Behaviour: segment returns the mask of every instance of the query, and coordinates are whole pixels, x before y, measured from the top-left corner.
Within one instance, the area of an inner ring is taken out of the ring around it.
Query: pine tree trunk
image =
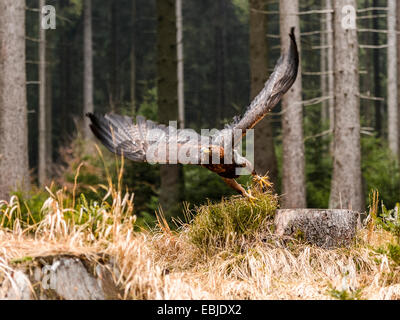
[[[327,67],[327,50],[325,47],[327,44],[327,36],[326,32],[327,30],[326,21],[324,24],[324,20],[327,21],[328,14],[324,15],[321,15],[320,21],[321,25],[321,32],[320,43],[321,47],[320,68],[321,74],[320,78],[321,84],[320,83],[321,89],[321,93],[322,97],[326,97],[328,95],[327,80],[327,73],[326,75]],[[323,124],[328,120],[329,111],[328,106],[328,101],[322,101],[321,118]],[[325,0],[325,9],[326,5],[327,0]]]
[[[2,0],[0,3],[0,199],[8,199],[10,191],[18,187],[25,189],[29,186],[28,148],[27,115],[26,86],[25,47],[25,0]]]
[[[334,66],[334,56],[333,33],[333,13],[328,13],[326,16],[327,44],[328,47],[327,52],[327,68],[329,72],[328,77],[328,93],[331,98],[328,101],[329,116],[330,124],[330,129],[333,133],[334,123],[334,97],[333,99],[334,93],[334,76],[333,72]],[[326,10],[333,10],[332,4],[332,0],[326,0]],[[332,150],[332,145],[331,148]]]
[[[216,13],[215,20],[215,56],[216,78],[216,91],[217,95],[215,123],[216,127],[220,127],[220,123],[224,118],[224,110],[226,102],[225,89],[225,49],[226,45],[225,32],[226,25],[225,18],[225,0],[220,0],[215,2],[217,7],[215,13]]]
[[[132,44],[131,42],[130,61],[130,93],[131,107],[132,113],[135,117],[136,113],[136,46],[135,48],[136,43],[136,39],[135,35],[136,31],[136,0],[132,0],[131,2],[132,8],[131,15],[132,13],[132,18],[131,24],[132,22],[131,33],[131,38]]]
[[[342,21],[343,17],[342,10],[343,6],[347,5],[351,5],[357,8],[356,0],[334,0],[334,34],[335,60],[335,116],[334,139],[333,172],[330,200],[330,208],[350,209],[362,212],[364,205],[362,189],[361,170],[360,124],[359,103],[358,42],[356,30],[342,28]]]
[[[282,100],[282,110],[283,114],[282,118],[283,150],[283,172],[282,185],[283,197],[282,208],[302,208],[306,207],[305,172],[305,163],[303,133],[303,118],[302,95],[302,87],[301,66],[299,72],[296,82]],[[298,1],[288,0],[280,0],[280,29],[282,42],[281,43],[281,50],[287,50],[289,45],[288,36],[292,27],[295,27],[296,36],[300,53],[300,27],[298,15],[299,9]]]
[[[53,105],[52,100],[53,99],[52,92],[53,55],[51,47],[47,46],[46,51],[46,103],[45,102],[46,108],[46,169],[47,179],[51,178],[53,173],[52,168],[53,170],[53,159],[52,154],[53,150],[52,143],[52,126],[53,128],[52,121],[52,109]],[[47,37],[47,44],[52,43],[53,38],[50,32]]]
[[[398,125],[398,111],[397,88],[397,46],[396,23],[396,0],[388,0],[388,44],[387,57],[388,77],[387,81],[388,125],[388,134],[389,146],[393,154],[398,158],[399,154]]]
[[[268,0],[250,0],[250,63],[251,85],[251,94],[250,99],[252,100],[263,88],[268,76],[268,64],[267,33],[267,16],[254,10],[265,10],[267,5]],[[254,149],[254,154],[255,170],[260,174],[264,174],[268,172],[270,180],[276,185],[278,172],[277,167],[277,162],[274,145],[273,137],[272,124],[268,115],[255,127],[254,138],[255,136]]]
[[[120,106],[119,95],[119,68],[118,64],[119,54],[119,44],[118,21],[118,11],[119,5],[117,0],[111,0],[111,35],[110,43],[111,41],[110,64],[110,85],[110,103],[112,112],[117,112]]]
[[[177,34],[177,61],[178,67],[177,65],[178,88],[178,103],[179,119],[178,123],[180,128],[185,128],[184,113],[185,108],[184,103],[184,67],[183,44],[183,33],[182,0],[176,0],[176,12]]]
[[[68,35],[67,30],[61,30],[59,50],[58,54],[60,58],[59,65],[60,63],[60,70],[58,80],[60,84],[60,100],[59,98],[61,120],[59,118],[60,134],[68,134],[68,123],[67,119],[68,117],[67,112],[69,108],[69,102],[68,97],[69,89],[69,73],[68,71],[69,63],[68,47],[69,49],[68,40]],[[65,7],[64,0],[60,2],[61,9]]]
[[[89,125],[90,121],[88,117],[85,117],[86,113],[92,112],[94,111],[93,96],[93,64],[92,41],[92,17],[91,0],[84,0],[84,25],[83,46],[84,76],[83,93],[84,97],[83,116],[84,119],[83,130],[82,129],[84,139],[90,139],[92,136],[91,131]]]
[[[360,82],[360,88],[361,92],[366,92],[373,95],[373,65],[373,50],[368,50],[365,54],[365,63],[367,74],[360,78],[363,82]],[[374,105],[372,101],[364,99],[366,100],[360,100],[360,114],[364,115],[365,122],[365,126],[373,128],[374,127],[375,117]],[[373,43],[373,39],[372,37],[373,33],[369,33],[365,32],[362,37],[359,41],[361,42],[361,39],[365,43]],[[372,19],[365,20],[365,27],[372,29]],[[364,0],[363,4],[364,8],[369,8],[371,5],[370,0]]]
[[[373,52],[374,68],[374,97],[382,97],[381,90],[381,86],[380,79],[381,81],[380,72],[381,72],[380,61],[381,49],[377,48]],[[382,105],[381,101],[377,100],[375,102],[375,129],[379,137],[382,133]],[[373,32],[373,44],[379,46],[380,44],[380,34],[377,32]],[[379,29],[379,19],[374,17],[373,21],[373,29]],[[373,0],[373,8],[379,7],[379,0]],[[374,9],[373,14],[374,16],[379,15],[379,11]]]
[[[38,144],[38,177],[39,185],[42,186],[46,183],[47,178],[46,157],[47,159],[46,140],[47,140],[46,135],[47,132],[46,127],[46,33],[45,28],[39,27],[39,118],[38,129],[39,133]],[[45,5],[45,0],[39,0],[39,23],[40,27],[42,18],[41,8]]]
[[[170,121],[178,121],[177,94],[177,87],[178,83],[177,74],[177,41],[175,0],[157,0],[157,14],[158,18],[157,35],[157,50],[158,56],[157,60],[158,74],[158,79],[157,83],[158,89],[158,116],[159,122],[168,125]],[[172,215],[176,213],[178,209],[179,201],[182,196],[182,185],[181,181],[182,175],[182,168],[178,165],[161,165],[160,169],[161,185],[159,199],[162,208],[167,215]]]
[[[400,74],[400,33],[397,33],[397,74],[398,80],[399,80]],[[396,30],[399,31],[400,31],[400,4],[397,4],[396,9],[397,26]],[[399,103],[400,100],[400,81],[399,81],[397,81],[397,92],[398,96],[397,97]],[[400,130],[398,130],[398,139],[400,145]],[[400,104],[398,103],[398,114],[400,114]],[[400,121],[399,118],[398,121]]]

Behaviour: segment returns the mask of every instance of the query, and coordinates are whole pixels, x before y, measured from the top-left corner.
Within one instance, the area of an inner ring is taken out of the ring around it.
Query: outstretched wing
[[[234,130],[240,131],[242,136],[246,134],[246,130],[254,127],[269,112],[276,106],[283,96],[291,87],[297,78],[299,63],[299,57],[297,45],[294,33],[294,28],[292,28],[290,35],[290,46],[288,52],[283,53],[277,63],[273,72],[262,90],[252,102],[241,119],[236,119],[233,124],[230,124],[227,129],[222,130],[218,135],[213,138],[214,143],[220,144],[223,140],[223,139],[229,137],[231,140]]]
[[[176,128],[161,125],[140,116],[137,117],[135,125],[130,117],[113,114],[106,114],[105,116],[98,114],[88,113],[87,115],[91,121],[90,127],[95,136],[112,152],[137,162],[143,162],[173,164],[179,163],[188,164],[200,164],[201,146],[208,145],[209,141],[208,137],[198,135],[194,130],[188,129],[177,130]]]

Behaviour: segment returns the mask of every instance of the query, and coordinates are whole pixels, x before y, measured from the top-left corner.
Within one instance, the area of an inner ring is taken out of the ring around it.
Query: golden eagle
[[[113,114],[102,115],[90,113],[86,115],[91,119],[91,129],[95,136],[112,152],[134,161],[139,162],[174,164],[178,163],[200,165],[218,174],[230,186],[246,197],[252,198],[250,194],[235,180],[238,176],[238,168],[245,168],[263,184],[268,184],[267,180],[258,176],[254,170],[252,164],[245,158],[239,155],[235,148],[240,140],[236,141],[235,137],[239,131],[240,139],[246,134],[246,130],[251,129],[279,102],[284,94],[291,88],[297,77],[299,62],[298,50],[293,27],[290,34],[290,46],[288,52],[284,52],[278,61],[276,67],[262,90],[252,102],[241,119],[235,119],[233,123],[218,133],[209,136],[199,135],[190,129],[179,129],[158,124],[138,116],[135,125],[130,117]]]

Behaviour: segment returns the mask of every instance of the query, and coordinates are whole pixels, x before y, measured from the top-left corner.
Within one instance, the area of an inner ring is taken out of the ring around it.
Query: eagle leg
[[[251,191],[247,191],[234,179],[223,178],[224,182],[229,186],[247,198],[251,201],[256,199],[255,197],[251,195]]]

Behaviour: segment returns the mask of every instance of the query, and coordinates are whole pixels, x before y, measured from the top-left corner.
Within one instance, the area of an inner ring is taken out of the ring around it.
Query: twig
[[[309,136],[303,139],[304,143],[305,142],[308,140],[317,138],[328,135],[333,133],[333,130],[329,130],[331,129],[324,131],[318,134],[311,136]]]

